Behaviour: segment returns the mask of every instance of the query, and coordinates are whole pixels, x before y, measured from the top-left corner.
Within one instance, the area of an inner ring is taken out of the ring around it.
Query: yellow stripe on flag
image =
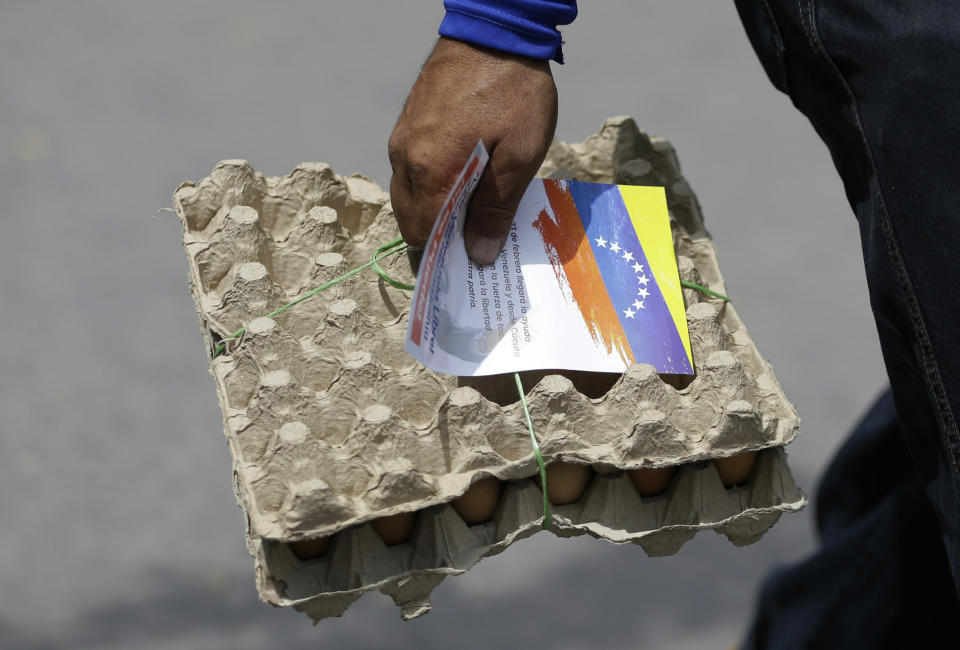
[[[619,189],[653,276],[665,300],[687,354],[692,369],[693,363],[682,292],[674,250],[664,187],[618,185]]]

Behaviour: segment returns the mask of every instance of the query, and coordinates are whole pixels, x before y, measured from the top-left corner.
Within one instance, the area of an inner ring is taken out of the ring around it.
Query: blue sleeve
[[[562,37],[556,26],[569,24],[575,19],[577,12],[576,0],[444,0],[446,13],[439,29],[439,35],[471,43],[538,59],[551,59],[563,64]]]

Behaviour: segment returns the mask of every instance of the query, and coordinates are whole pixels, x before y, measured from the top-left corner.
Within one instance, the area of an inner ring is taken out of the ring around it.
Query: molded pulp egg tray
[[[246,516],[248,548],[255,559],[257,587],[265,602],[300,609],[316,620],[341,614],[366,591],[378,590],[392,597],[406,620],[429,612],[431,591],[447,576],[464,573],[476,563],[541,530],[544,512],[535,459],[519,403],[511,375],[494,379],[483,394],[460,379],[424,368],[403,350],[410,293],[390,286],[366,270],[269,320],[261,316],[370,259],[374,249],[399,236],[386,192],[362,176],[341,177],[323,163],[304,163],[285,177],[264,177],[243,160],[219,163],[207,179],[182,184],[173,196],[189,266],[189,282],[201,322],[233,461],[236,496]],[[587,534],[613,543],[638,543],[648,555],[672,555],[699,530],[712,529],[739,545],[755,542],[784,512],[802,509],[806,500],[791,476],[783,447],[798,433],[799,419],[731,304],[689,288],[683,289],[696,374],[686,385],[643,364],[631,366],[604,395],[587,397],[563,374],[525,374],[531,417],[546,461],[590,465],[596,473],[578,502],[553,508],[552,533],[563,537]],[[665,186],[681,278],[726,293],[714,249],[695,198],[667,141],[642,133],[631,118],[613,118],[582,144],[553,143],[540,174],[589,181]],[[486,476],[506,482],[491,521],[469,527],[449,503]],[[642,498],[625,470],[671,466],[679,468],[663,495]],[[747,484],[726,488],[712,459],[759,451]],[[383,516],[419,512],[409,541],[388,546],[369,523]],[[314,559],[300,559],[289,544],[326,537],[330,544]],[[395,254],[382,265],[396,279],[413,282],[408,258]],[[213,358],[213,351],[226,335],[245,326],[244,336],[226,342],[226,353]]]

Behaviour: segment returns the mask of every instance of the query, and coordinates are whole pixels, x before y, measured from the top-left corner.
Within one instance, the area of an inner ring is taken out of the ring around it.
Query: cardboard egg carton
[[[326,164],[304,163],[286,177],[264,177],[243,161],[223,161],[203,181],[182,184],[173,196],[189,264],[189,279],[208,350],[234,466],[235,492],[246,516],[248,546],[255,559],[259,595],[270,604],[296,607],[316,620],[341,614],[366,591],[378,590],[391,596],[407,619],[428,612],[430,592],[448,575],[463,573],[479,561],[540,530],[544,513],[536,466],[512,376],[463,380],[425,369],[403,351],[410,294],[386,284],[371,272],[362,272],[270,319],[262,316],[370,259],[377,247],[399,236],[386,193],[363,176],[339,177]],[[530,412],[545,460],[591,467],[589,485],[576,502],[554,507],[551,531],[560,536],[589,535],[616,543],[637,543],[650,555],[673,554],[699,530],[713,529],[738,544],[753,543],[786,511],[800,510],[806,501],[790,475],[783,447],[797,434],[798,418],[730,303],[684,288],[696,377],[659,376],[649,364],[634,365],[597,396],[578,391],[583,373],[524,373]],[[554,143],[541,172],[587,180],[666,185],[681,278],[724,292],[714,248],[669,143],[643,134],[629,118],[614,118],[583,144]],[[450,503],[490,476],[505,482],[493,516],[488,522],[469,526]],[[712,459],[759,451],[747,484],[727,489]],[[630,470],[679,467],[663,494],[640,497]],[[388,546],[376,522],[405,513],[418,513],[408,540]],[[397,254],[381,264],[393,278],[413,282],[408,258]],[[295,553],[295,545],[323,542],[311,560]],[[243,326],[247,331],[236,340],[226,336]],[[222,343],[227,353],[211,356]]]

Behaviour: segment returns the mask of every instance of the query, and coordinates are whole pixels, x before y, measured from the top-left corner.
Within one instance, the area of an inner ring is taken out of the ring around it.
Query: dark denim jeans
[[[820,485],[816,506],[821,545],[811,559],[771,575],[760,594],[747,648],[960,647],[958,591],[960,584],[960,353],[960,284],[958,280],[960,245],[960,3],[953,0],[735,0],[746,30],[769,78],[807,116],[828,147],[859,223],[868,286],[891,390],[875,404],[832,463]]]

